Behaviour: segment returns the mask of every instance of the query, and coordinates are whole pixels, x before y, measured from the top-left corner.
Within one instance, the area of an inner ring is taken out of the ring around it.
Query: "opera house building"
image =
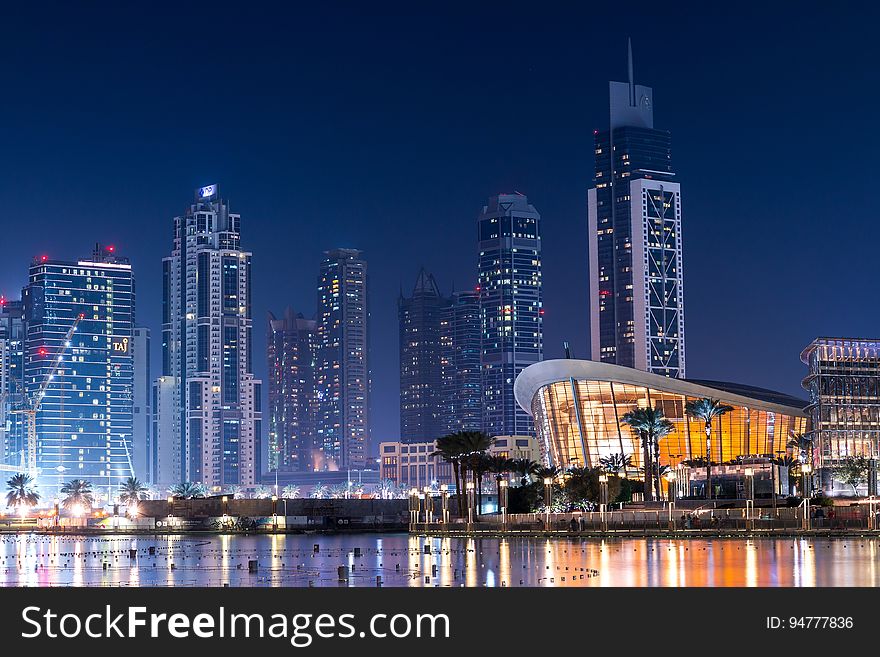
[[[637,470],[643,466],[640,440],[622,420],[623,415],[639,407],[660,407],[675,427],[675,431],[660,441],[660,463],[676,467],[684,461],[705,456],[706,445],[704,423],[685,414],[686,401],[701,398],[718,399],[735,410],[715,419],[713,424],[711,460],[715,463],[733,463],[744,459],[765,460],[783,453],[792,434],[806,432],[807,417],[803,410],[808,403],[788,395],[749,386],[719,382],[676,379],[621,366],[585,360],[558,359],[542,361],[523,370],[515,382],[515,396],[519,405],[533,416],[544,460],[559,467],[596,467],[600,458],[615,454],[629,455],[632,460],[631,476],[642,478]]]

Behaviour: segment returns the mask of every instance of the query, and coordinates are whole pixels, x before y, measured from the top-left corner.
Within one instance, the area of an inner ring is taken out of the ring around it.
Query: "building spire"
[[[628,79],[629,85],[630,105],[635,106],[634,74],[633,69],[633,60],[631,39],[629,36],[627,45],[628,55]]]

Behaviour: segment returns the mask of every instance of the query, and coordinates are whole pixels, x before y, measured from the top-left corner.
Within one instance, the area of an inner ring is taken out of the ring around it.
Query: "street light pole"
[[[467,502],[468,510],[468,529],[472,530],[473,526],[474,516],[475,492],[475,486],[473,482],[467,482],[466,485]]]
[[[804,529],[809,530],[811,522],[810,509],[810,497],[811,493],[810,488],[812,467],[810,463],[806,463],[801,466],[803,483],[802,482],[803,490],[804,520]]]
[[[600,520],[602,531],[607,531],[606,518],[605,514],[608,501],[608,478],[607,474],[603,472],[604,473],[599,474],[600,493],[599,497],[600,507]]]
[[[746,468],[744,472],[745,474],[747,485],[747,491],[746,512],[747,528],[752,530],[753,526],[754,498],[754,470],[751,468]]]
[[[501,511],[502,521],[502,531],[506,531],[507,527],[507,523],[508,487],[509,483],[506,477],[499,482],[500,493],[499,506]]]
[[[550,530],[550,515],[552,499],[552,488],[553,478],[547,477],[543,479],[544,487],[544,496],[546,519],[546,529]]]
[[[445,524],[449,522],[448,500],[449,496],[447,484],[442,484],[440,488],[441,492],[441,522]]]

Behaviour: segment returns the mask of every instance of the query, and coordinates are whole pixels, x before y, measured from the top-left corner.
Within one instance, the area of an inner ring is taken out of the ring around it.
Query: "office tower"
[[[20,300],[8,300],[0,295],[0,450],[3,464],[21,469],[24,449],[22,416],[9,412],[23,405],[24,378],[24,334],[23,307]]]
[[[23,289],[25,332],[24,367],[24,385],[28,403],[33,404],[44,384],[45,392],[36,414],[36,465],[40,472],[39,481],[44,495],[57,494],[64,482],[73,479],[86,479],[113,498],[121,483],[132,474],[133,400],[133,363],[132,342],[135,313],[134,279],[129,261],[116,255],[113,247],[97,245],[91,257],[74,262],[54,260],[42,255],[30,266],[28,286]],[[74,333],[69,333],[78,317],[79,322]],[[52,376],[54,363],[60,364]]]
[[[173,443],[180,451],[179,475],[181,480],[199,482],[216,491],[235,485],[254,487],[259,471],[261,419],[261,382],[255,379],[252,371],[251,254],[241,248],[241,215],[230,211],[228,201],[221,199],[217,184],[197,189],[194,201],[183,215],[174,218],[174,240],[171,255],[163,259],[164,284],[162,338],[163,356],[162,378],[156,389],[159,439],[159,445]],[[174,459],[166,459],[168,466],[161,471],[172,472]],[[169,396],[166,386],[174,386],[175,392]]]
[[[368,341],[369,321],[367,286],[367,264],[358,249],[337,249],[326,252],[320,268],[318,286],[316,386],[318,399],[317,437],[322,457],[315,462],[315,470],[353,469],[363,468],[367,462],[370,436],[369,431],[369,392]]]
[[[523,194],[499,194],[491,198],[478,217],[479,247],[479,282],[482,342],[481,353],[483,404],[483,431],[491,435],[534,435],[534,428],[530,416],[517,406],[513,392],[514,381],[519,373],[528,366],[542,359],[542,329],[543,317],[542,300],[540,215]]]
[[[852,487],[834,481],[833,470],[845,457],[862,456],[872,461],[865,494],[877,495],[876,459],[880,458],[880,339],[819,337],[801,352],[801,361],[810,368],[802,385],[810,394],[810,405],[805,409],[811,420],[808,438],[812,438],[812,448],[800,453],[802,462],[812,457],[812,465],[818,484],[828,493],[849,495],[853,493]]]
[[[280,320],[269,312],[267,342],[269,421],[268,467],[270,471],[278,469],[294,472],[312,471],[315,454],[317,399],[315,392],[316,321],[305,318],[288,307]]]
[[[680,186],[674,179],[671,163],[671,139],[669,131],[654,129],[652,88],[634,84],[631,49],[628,82],[610,82],[610,128],[594,132],[595,164],[594,187],[588,192],[588,225],[590,280],[591,347],[593,360],[635,368],[666,376],[685,378],[685,353]]]
[[[152,437],[152,381],[150,369],[150,352],[151,342],[150,329],[143,327],[134,327],[132,336],[131,347],[133,358],[133,414],[132,459],[134,475],[143,482],[153,484],[156,467],[156,455]]]
[[[178,387],[176,377],[164,376],[159,378],[153,383],[152,392],[152,440],[155,464],[152,483],[163,491],[185,480],[183,461],[185,451],[181,448],[177,409]]]
[[[398,301],[400,364],[400,437],[403,442],[422,442],[434,440],[442,435],[442,419],[440,405],[441,385],[440,322],[444,306],[449,303],[441,294],[433,276],[422,268],[419,272],[411,296],[405,298],[401,292]]]
[[[441,424],[441,435],[462,431],[482,431],[482,402],[480,297],[477,291],[462,291],[453,293],[440,312],[440,365],[441,379],[439,400]]]

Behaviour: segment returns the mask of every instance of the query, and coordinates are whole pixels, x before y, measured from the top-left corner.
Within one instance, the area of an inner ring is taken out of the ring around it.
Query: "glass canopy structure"
[[[806,402],[784,394],[744,385],[717,382],[675,379],[613,364],[571,359],[544,360],[527,368],[515,381],[515,394],[519,405],[533,416],[545,462],[560,467],[596,467],[600,458],[615,454],[631,456],[632,470],[628,474],[639,478],[638,469],[643,466],[640,440],[622,420],[623,415],[639,407],[660,407],[675,427],[675,431],[660,441],[660,462],[674,467],[685,460],[705,457],[706,443],[703,422],[687,417],[684,409],[687,401],[707,397],[719,400],[733,407],[733,411],[716,419],[713,425],[712,462],[725,463],[742,457],[775,456],[784,451],[791,434],[805,432],[807,427]]]

